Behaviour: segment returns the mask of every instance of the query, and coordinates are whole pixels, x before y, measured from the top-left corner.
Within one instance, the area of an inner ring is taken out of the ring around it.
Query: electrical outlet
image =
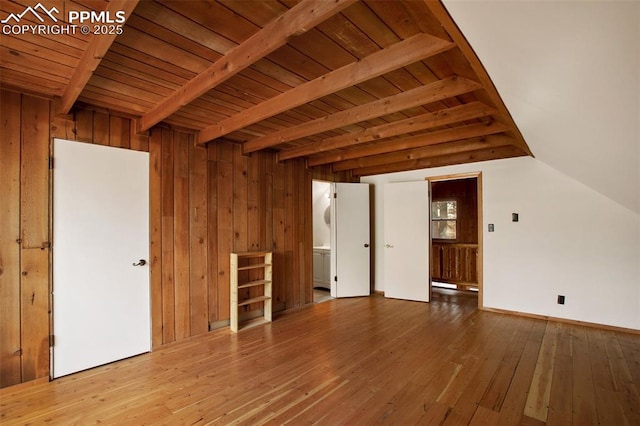
[[[557,303],[561,305],[564,305],[565,303],[565,296],[563,295],[558,295],[557,298]]]
[[[488,224],[488,232],[494,232],[494,224]]]

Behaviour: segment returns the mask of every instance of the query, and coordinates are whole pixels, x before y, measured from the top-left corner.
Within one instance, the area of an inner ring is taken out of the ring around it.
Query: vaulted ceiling
[[[198,131],[197,144],[228,140],[242,144],[245,154],[265,149],[276,149],[280,161],[304,157],[309,167],[328,165],[335,171],[348,171],[357,176],[532,154],[478,58],[439,1],[282,0],[238,1],[58,0],[41,3],[46,8],[56,7],[58,24],[63,25],[71,10],[124,11],[127,23],[115,34],[3,34],[0,39],[0,87],[56,99],[57,114],[73,114],[77,107],[103,109],[133,118],[140,133],[158,124]],[[0,18],[39,24],[34,14],[23,13],[28,5],[24,0],[2,0]]]
[[[444,4],[482,61],[537,160],[609,198],[640,216],[640,1],[507,1],[445,0]]]

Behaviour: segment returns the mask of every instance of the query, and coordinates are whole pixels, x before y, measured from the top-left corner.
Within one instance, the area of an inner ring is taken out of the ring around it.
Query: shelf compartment
[[[263,280],[258,280],[249,282],[239,285],[238,284],[238,289],[248,288],[267,284],[271,284],[271,281],[269,281],[262,279]]]
[[[259,296],[253,298],[242,300],[243,301],[237,303],[237,307],[249,305],[255,303],[271,300],[271,297],[267,296]]]
[[[232,332],[238,332],[240,328],[245,328],[245,326],[252,326],[257,322],[253,319],[250,324],[246,322],[241,325],[239,323],[239,311],[240,307],[262,302],[264,304],[262,318],[259,318],[259,323],[271,322],[272,318],[272,252],[247,252],[245,253],[231,253],[230,258],[230,327]],[[262,295],[251,297],[247,299],[239,299],[239,289],[244,289],[263,286]],[[239,282],[239,271],[255,271],[251,281]],[[258,263],[247,265],[244,264],[248,258],[263,258],[257,259]],[[262,270],[262,278],[258,271]]]
[[[262,263],[260,264],[256,264],[248,265],[240,267],[237,268],[238,271],[244,271],[256,269],[262,269],[266,267],[271,265],[266,263]]]

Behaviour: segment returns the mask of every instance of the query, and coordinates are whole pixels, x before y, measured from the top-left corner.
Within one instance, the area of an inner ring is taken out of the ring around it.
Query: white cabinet
[[[314,249],[313,254],[313,274],[314,286],[318,286],[323,280],[323,273],[324,275],[323,266],[323,255],[320,250]]]
[[[314,247],[313,252],[313,271],[314,287],[321,287],[326,289],[330,289],[331,282],[330,275],[330,249],[323,247]]]

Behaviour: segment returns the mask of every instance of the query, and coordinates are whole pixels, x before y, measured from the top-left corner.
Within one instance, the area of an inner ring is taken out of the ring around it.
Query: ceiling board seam
[[[249,66],[285,44],[289,37],[312,28],[320,22],[352,4],[354,0],[337,0],[333,3],[305,0],[272,21],[245,41],[234,48],[167,98],[155,106],[140,119],[140,131],[145,131],[183,106]],[[283,16],[295,22],[298,26],[288,24],[284,27],[282,23]],[[302,22],[295,21],[302,18]]]

